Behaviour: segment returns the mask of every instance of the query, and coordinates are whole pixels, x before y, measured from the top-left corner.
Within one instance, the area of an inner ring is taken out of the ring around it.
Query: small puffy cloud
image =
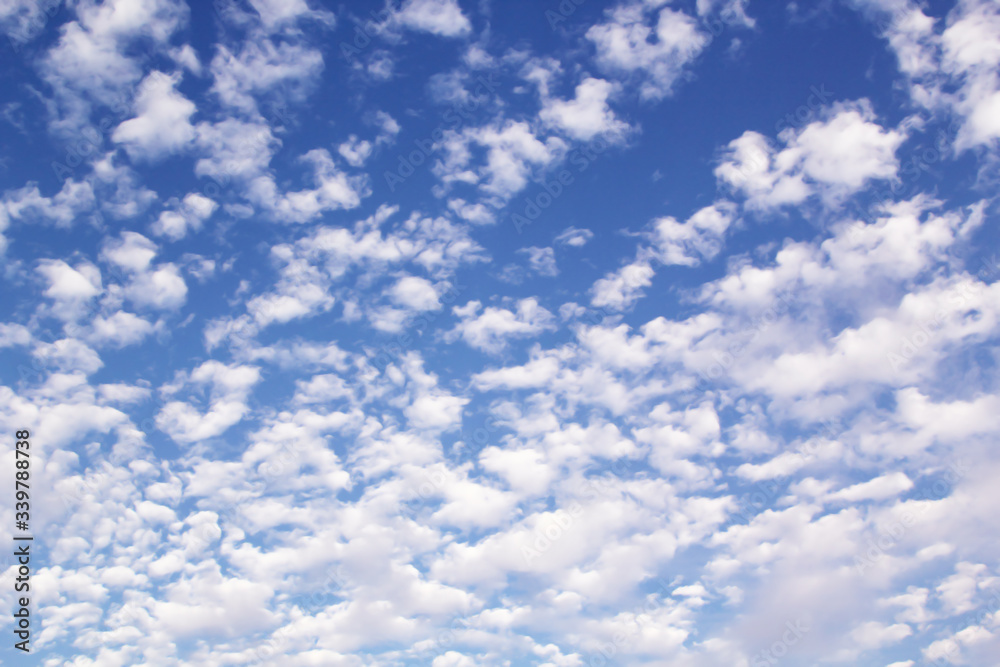
[[[480,225],[493,224],[496,220],[494,212],[487,206],[481,203],[470,203],[460,198],[456,198],[448,201],[449,209],[453,211],[458,217],[471,223]]]
[[[696,212],[685,223],[681,223],[670,217],[661,218],[653,223],[654,229],[652,233],[653,247],[659,259],[666,265],[697,266],[703,259],[712,259],[721,251],[725,233],[734,219],[735,206],[728,202],[717,202]]]
[[[227,365],[211,359],[188,373],[180,373],[175,383],[164,388],[166,395],[172,395],[184,388],[198,389],[205,386],[210,389],[208,409],[203,412],[190,402],[172,400],[163,405],[156,417],[156,425],[179,443],[190,443],[218,436],[240,421],[249,410],[246,400],[253,386],[260,381],[260,373],[258,367],[243,365]]]
[[[913,483],[905,473],[897,472],[887,474],[868,481],[856,484],[831,494],[828,498],[833,501],[857,502],[867,500],[881,500],[899,495],[913,488]]]
[[[432,391],[417,396],[403,411],[412,427],[420,429],[445,429],[457,425],[460,421],[463,408],[470,400],[440,391]]]
[[[80,262],[74,267],[61,260],[46,260],[39,261],[36,271],[49,283],[43,295],[53,300],[52,313],[61,319],[70,320],[81,316],[87,304],[104,291],[100,270],[94,265],[87,262]]]
[[[605,277],[595,282],[592,289],[591,304],[599,308],[606,307],[615,310],[622,310],[630,306],[643,295],[643,288],[648,287],[652,284],[652,278],[655,272],[648,261],[637,260],[626,265]]]
[[[144,338],[153,332],[154,328],[150,322],[132,313],[124,311],[119,311],[109,316],[96,316],[92,323],[92,330],[88,338],[91,343],[99,345],[109,344],[120,348],[141,342]]]
[[[366,118],[367,122],[377,127],[379,131],[375,141],[376,145],[389,144],[393,143],[401,130],[399,123],[389,113],[380,110]]]
[[[461,132],[447,131],[441,144],[445,151],[445,157],[434,166],[435,173],[447,183],[462,182],[477,184],[485,193],[507,199],[526,187],[533,170],[550,165],[565,154],[566,143],[557,137],[550,137],[544,141],[538,138],[529,124],[523,121],[507,120],[476,128],[467,129]],[[485,163],[477,169],[473,167],[473,144],[487,148]]]
[[[412,30],[426,32],[445,37],[461,37],[471,32],[471,25],[468,19],[463,13],[456,0],[405,0],[395,16],[396,20],[402,25]]]
[[[171,263],[154,264],[153,260],[158,252],[158,246],[143,235],[125,230],[118,239],[106,241],[100,257],[126,272],[127,280],[123,294],[136,306],[170,310],[180,307],[186,301],[187,287],[177,266]]]
[[[143,272],[149,268],[158,251],[157,245],[143,235],[129,231],[123,231],[119,239],[106,242],[101,254],[102,258],[125,270],[133,272]]]
[[[248,185],[247,195],[249,200],[260,207],[267,216],[276,222],[295,223],[309,222],[326,211],[355,208],[360,204],[361,198],[369,193],[365,177],[349,177],[337,168],[329,152],[325,149],[313,149],[301,157],[299,161],[312,166],[315,188],[281,193],[273,176],[263,175],[256,178]]]
[[[515,310],[493,307],[488,307],[480,312],[482,305],[479,301],[471,301],[464,306],[452,309],[461,321],[447,336],[448,340],[462,339],[471,347],[490,353],[501,352],[506,346],[509,339],[516,338],[533,337],[547,330],[554,329],[554,317],[533,298],[526,298],[518,302]]]
[[[347,141],[341,143],[338,147],[338,152],[351,167],[362,167],[373,152],[373,147],[372,143],[366,140],[360,140],[357,136],[353,134],[349,136]]]
[[[210,66],[214,80],[212,91],[225,106],[253,115],[258,112],[258,98],[278,88],[289,101],[299,101],[305,98],[323,69],[323,58],[320,51],[303,43],[284,41],[277,43],[271,38],[245,41],[238,53],[234,53],[226,46],[220,46]]]
[[[336,17],[330,12],[310,8],[306,0],[248,0],[257,13],[264,28],[270,31],[275,31],[306,19],[312,19],[331,28],[336,25]]]
[[[556,264],[554,250],[550,248],[529,247],[520,249],[518,252],[528,256],[528,266],[531,271],[542,276],[553,277],[559,274]]]
[[[140,84],[135,103],[137,116],[121,123],[112,134],[112,140],[123,145],[132,159],[156,160],[183,149],[194,140],[196,133],[189,119],[197,110],[195,105],[175,89],[179,79],[154,71]]]
[[[72,267],[62,260],[40,260],[37,270],[47,279],[49,286],[44,292],[45,296],[60,301],[89,300],[102,292],[102,283],[99,269],[91,263],[79,263],[76,267]]]
[[[570,226],[555,238],[555,242],[573,247],[581,247],[587,243],[594,235],[589,229],[580,229]]]
[[[47,12],[52,11],[57,5],[55,0],[9,0],[0,5],[0,33],[4,34],[16,45],[24,44],[34,38],[44,27],[47,21]]]
[[[151,230],[154,235],[167,237],[170,241],[177,241],[186,236],[189,232],[198,230],[217,208],[218,204],[213,200],[198,193],[188,193],[181,202],[172,202],[171,208],[163,211],[151,226]]]
[[[0,348],[26,345],[30,343],[32,339],[30,331],[22,325],[0,323]]]
[[[211,177],[222,184],[234,181],[245,182],[265,172],[273,154],[282,143],[275,137],[270,126],[263,119],[247,121],[232,117],[228,117],[216,123],[201,122],[197,126],[197,145],[201,155],[195,165],[195,175]]]
[[[441,307],[437,291],[431,282],[423,278],[412,276],[406,276],[397,281],[389,290],[389,296],[395,303],[408,309],[418,311],[435,310]]]
[[[66,338],[50,343],[39,343],[32,352],[35,357],[47,364],[54,366],[59,370],[66,373],[78,371],[88,375],[92,374],[105,365],[96,352],[82,341],[71,338]]]
[[[895,152],[905,138],[905,133],[894,129],[884,130],[875,120],[875,113],[866,99],[856,103],[834,105],[826,119],[813,122],[801,129],[789,128],[781,132],[778,137],[786,146],[778,151],[759,133],[748,131],[730,143],[715,173],[719,180],[746,196],[748,207],[763,209],[801,203],[815,193],[833,201],[861,189],[868,181],[895,178],[899,165]]]
[[[576,98],[570,100],[546,99],[539,116],[542,121],[561,130],[573,138],[582,141],[589,141],[599,135],[622,137],[629,128],[628,124],[618,119],[608,105],[608,98],[616,91],[616,85],[604,80],[588,77],[576,87]]]
[[[159,309],[172,310],[178,308],[184,304],[188,290],[185,282],[177,266],[169,263],[160,265],[156,270],[141,273],[134,278],[126,288],[125,294],[135,305]]]
[[[659,99],[671,93],[675,82],[682,74],[684,66],[695,59],[708,43],[709,37],[698,29],[697,21],[685,13],[669,8],[651,12],[648,7],[659,3],[645,3],[633,2],[608,10],[608,20],[589,29],[585,36],[596,46],[598,64],[607,71],[641,75],[640,96],[649,99]],[[649,13],[653,14],[655,25],[647,23]]]

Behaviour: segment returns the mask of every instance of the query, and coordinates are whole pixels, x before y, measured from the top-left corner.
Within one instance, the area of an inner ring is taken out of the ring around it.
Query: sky
[[[31,656],[14,647],[17,562],[0,558],[4,664],[91,666],[479,666],[902,667],[993,664],[1000,651],[1000,456],[998,189],[1000,182],[1000,7],[995,0],[533,0],[103,0],[0,0],[0,428],[6,474],[14,481],[16,431],[30,431]],[[17,537],[13,488],[0,508],[0,541]]]

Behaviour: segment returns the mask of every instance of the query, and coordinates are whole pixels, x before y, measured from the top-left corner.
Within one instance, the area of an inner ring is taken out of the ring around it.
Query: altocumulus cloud
[[[31,650],[38,665],[344,665],[714,666],[991,664],[1000,647],[1000,583],[997,515],[1000,301],[996,194],[1000,164],[1000,11],[994,1],[849,0],[816,10],[750,0],[506,2],[403,0],[399,2],[88,0],[70,3],[9,1],[0,8],[4,81],[0,112],[0,281],[0,426],[10,462],[16,431],[31,431]],[[4,560],[0,598],[15,609],[16,564]],[[3,539],[12,544],[16,510],[10,498],[1,505]],[[10,640],[1,657],[22,658]]]

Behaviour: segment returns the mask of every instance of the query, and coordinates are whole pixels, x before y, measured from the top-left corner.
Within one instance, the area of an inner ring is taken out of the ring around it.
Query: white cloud
[[[170,208],[163,211],[150,227],[153,234],[166,237],[173,242],[183,238],[191,231],[196,231],[200,229],[205,221],[214,213],[218,205],[215,201],[201,194],[192,192],[185,196],[181,202],[174,201],[170,202]]]
[[[609,21],[590,27],[585,36],[594,43],[597,51],[597,62],[609,72],[641,73],[640,94],[645,99],[659,99],[670,94],[676,81],[681,75],[685,66],[696,58],[709,41],[708,36],[699,30],[695,19],[685,13],[669,8],[653,11],[655,25],[647,24],[647,12],[660,3],[645,3],[631,2],[607,11]]]
[[[394,18],[403,25],[412,30],[427,32],[444,37],[462,37],[471,31],[471,25],[468,19],[463,13],[456,0],[405,0]]]
[[[735,207],[728,202],[718,202],[696,212],[683,224],[670,217],[662,218],[653,222],[652,240],[658,259],[666,265],[675,265],[696,266],[704,259],[713,259],[721,250],[725,233],[733,221],[735,214]]]
[[[589,141],[600,135],[606,135],[616,139],[620,138],[630,129],[628,124],[617,119],[614,113],[608,106],[608,99],[615,91],[615,85],[603,80],[590,77],[580,83],[576,89],[576,96],[573,100],[546,99],[538,117],[548,124],[563,131],[573,138],[582,141]]]
[[[989,143],[1000,137],[1000,122],[996,121],[1000,100],[1000,79],[995,72],[1000,62],[1000,41],[997,37],[997,29],[1000,25],[1000,10],[991,1],[969,0],[955,4],[948,12],[943,30],[938,29],[940,22],[934,17],[924,13],[924,7],[907,0],[855,0],[854,4],[865,11],[880,27],[897,59],[900,71],[905,75],[911,97],[916,104],[935,112],[942,110],[955,115],[961,125],[954,139],[954,147],[960,151]]]
[[[195,139],[195,130],[189,119],[197,110],[195,105],[176,90],[180,77],[171,77],[154,70],[140,84],[135,100],[136,116],[121,123],[111,135],[113,141],[122,144],[133,160],[157,160],[186,148]]]
[[[276,31],[281,28],[286,28],[290,25],[307,18],[321,23],[330,28],[336,26],[336,18],[333,13],[323,10],[311,9],[305,0],[249,0],[251,4],[258,14],[263,25],[268,31]]]
[[[30,343],[32,339],[30,331],[24,326],[17,324],[12,324],[0,323],[0,348],[26,345]]]
[[[556,263],[554,250],[550,248],[529,247],[520,249],[518,252],[528,256],[528,262],[530,270],[535,273],[542,276],[554,277],[559,273]]]
[[[506,347],[510,338],[534,337],[543,332],[554,328],[554,319],[551,313],[539,305],[538,301],[532,297],[518,301],[515,310],[493,307],[482,308],[480,301],[470,301],[464,306],[453,308],[454,313],[460,318],[460,323],[447,335],[450,340],[460,338],[472,347],[490,353],[500,352]]]
[[[11,220],[22,221],[42,220],[51,222],[60,227],[70,227],[81,214],[93,208],[96,202],[94,189],[90,182],[67,179],[58,193],[51,197],[43,196],[35,183],[31,182],[19,189],[6,192],[0,204],[0,233],[2,233]]]
[[[45,278],[49,285],[43,294],[54,301],[53,312],[56,316],[67,320],[74,319],[81,316],[88,303],[104,291],[100,270],[94,265],[87,262],[82,262],[73,267],[61,260],[40,260],[36,271]]]
[[[347,140],[338,146],[338,152],[352,167],[361,167],[373,153],[373,145],[368,140],[360,140],[357,136],[352,134]]]
[[[310,91],[323,68],[322,54],[318,50],[299,43],[282,42],[276,45],[269,37],[257,40],[244,42],[238,54],[234,54],[228,47],[221,45],[209,68],[214,80],[212,90],[223,104],[253,116],[258,112],[258,99],[276,89],[280,89],[284,98],[289,101],[302,101]]]
[[[144,272],[149,268],[158,250],[156,244],[140,234],[129,231],[123,231],[119,240],[113,240],[106,243],[102,253],[103,258],[126,270],[133,272]]]
[[[56,11],[59,5],[58,0],[44,0],[40,2],[33,0],[10,0],[0,5],[0,29],[14,44],[21,45],[32,40],[44,27],[50,15]]]
[[[460,182],[476,183],[485,193],[503,198],[509,198],[526,187],[533,168],[545,167],[562,157],[566,149],[566,143],[555,137],[550,137],[543,142],[534,133],[527,122],[510,120],[502,124],[498,122],[479,128],[467,129],[459,133],[452,131],[446,132],[442,144],[446,152],[444,159],[435,164],[434,171],[445,183]],[[486,148],[486,164],[474,171],[471,165],[472,157],[470,144],[477,144]]]
[[[53,366],[62,372],[71,373],[77,370],[88,375],[93,374],[104,365],[98,354],[84,343],[75,339],[67,338],[50,343],[41,343],[34,348],[33,355],[45,363]]]
[[[519,192],[534,196],[593,147],[575,145],[665,110],[640,108],[669,94],[713,32],[754,26],[740,0],[637,1],[575,10],[575,20],[597,15],[599,25],[575,24],[587,34],[580,62],[488,31],[469,43],[407,34],[404,28],[473,39],[471,18],[499,30],[501,3],[399,2],[330,34],[333,16],[309,1],[254,0],[213,5],[225,39],[202,66],[205,53],[184,42],[187,5],[151,0],[81,0],[61,8],[50,36],[33,44],[41,82],[12,119],[37,148],[29,110],[48,108],[57,147],[80,148],[73,124],[113,114],[100,143],[59,185],[27,184],[0,194],[0,229],[13,243],[7,254],[0,347],[12,370],[0,385],[0,427],[32,430],[36,530],[56,535],[37,575],[39,615],[46,619],[36,647],[83,665],[255,663],[579,666],[597,662],[730,666],[763,663],[780,640],[788,664],[993,664],[998,614],[994,508],[999,501],[994,350],[1000,325],[1000,270],[985,239],[991,238],[992,200],[966,196],[977,160],[989,159],[996,54],[991,4],[960,1],[944,21],[906,0],[857,0],[896,8],[900,20],[888,29],[918,111],[892,128],[861,102],[811,110],[807,120],[773,140],[757,133],[738,137],[722,154],[718,184],[735,192],[739,205],[710,192],[681,192],[649,183],[652,170],[676,176],[675,153],[622,145],[636,161],[594,163],[545,222],[517,237],[503,222]],[[151,82],[149,68],[177,65],[199,116],[184,114],[174,129],[196,132],[190,143],[106,144]],[[852,200],[867,201],[864,187],[899,183],[910,147],[955,115],[947,134],[978,154],[946,156],[922,180],[947,172],[935,195],[909,195],[873,208],[863,221],[843,216]],[[459,59],[430,85],[449,102],[467,102],[471,78],[492,74],[511,84],[467,117],[454,108],[430,110],[362,71],[396,75],[424,67],[410,51],[427,45]],[[402,129],[383,107],[419,130],[448,123],[400,204],[353,215],[370,195],[364,172],[395,160]],[[330,110],[301,103],[319,83],[353,77],[364,86]],[[635,179],[628,192],[648,192],[599,221],[608,173]],[[139,158],[187,150],[195,173],[160,179],[162,167]],[[373,42],[342,62],[337,42],[369,37]],[[712,156],[683,155],[711,184]],[[161,457],[158,440],[172,438],[180,454]],[[559,42],[575,29],[570,21],[550,35]],[[518,266],[523,283],[497,281]],[[529,296],[541,279],[552,299]],[[211,233],[196,233],[224,207]],[[722,43],[704,55],[729,58]]]
[[[566,229],[556,237],[555,242],[573,247],[581,247],[587,243],[595,235],[589,229],[579,229],[571,226]]]
[[[432,283],[426,279],[414,276],[405,276],[397,281],[389,291],[390,298],[397,304],[416,311],[435,310],[441,307],[437,291]]]
[[[221,187],[227,187],[235,180],[244,182],[264,172],[273,154],[281,144],[267,124],[261,121],[245,121],[234,118],[227,118],[212,124],[204,122],[198,124],[198,146],[204,152],[195,165],[195,175],[212,177]]]
[[[158,269],[140,274],[126,287],[125,295],[135,304],[141,307],[172,310],[178,308],[185,303],[188,290],[178,268],[171,263],[158,265]]]
[[[775,150],[765,137],[751,130],[730,143],[715,173],[719,180],[747,196],[747,206],[760,209],[800,203],[815,193],[828,200],[838,200],[861,189],[870,180],[894,179],[899,167],[896,151],[905,138],[905,133],[893,129],[885,130],[875,122],[875,114],[866,99],[854,104],[839,104],[831,108],[826,119],[813,122],[801,129],[789,128],[778,134],[784,149]]]
[[[171,310],[179,308],[186,300],[187,286],[177,266],[172,263],[152,264],[158,250],[157,245],[145,237],[135,232],[123,231],[119,240],[107,240],[101,254],[102,258],[122,269],[126,272],[126,282],[123,292],[124,296],[137,306]]]
[[[258,206],[272,219],[277,222],[298,223],[313,220],[325,211],[355,208],[360,204],[361,198],[369,193],[365,177],[350,177],[337,169],[327,149],[313,149],[301,157],[300,161],[313,166],[313,178],[316,185],[314,189],[285,192],[280,192],[274,178],[269,175],[259,176],[249,183],[247,194],[249,200]]]
[[[154,52],[165,48],[173,34],[188,21],[189,11],[188,4],[174,0],[154,0],[140,5],[131,0],[115,0],[98,4],[87,2],[74,7],[75,19],[61,25],[59,39],[42,58],[40,65],[41,75],[55,91],[53,126],[59,131],[73,133],[86,126],[93,102],[108,106],[119,103],[124,92],[142,78],[142,68],[131,52],[139,40],[148,40],[146,50]]]
[[[618,270],[595,282],[592,290],[591,305],[600,308],[606,307],[615,310],[622,310],[629,307],[643,295],[643,288],[651,286],[654,270],[647,260],[638,260],[624,266]]]
[[[188,444],[219,436],[242,419],[249,410],[246,400],[252,388],[261,379],[259,368],[251,366],[228,365],[212,360],[205,362],[189,373],[181,373],[174,384],[165,388],[167,395],[171,395],[183,388],[205,386],[210,388],[210,398],[207,410],[203,412],[189,402],[174,400],[165,403],[156,416],[156,425],[177,442]]]
[[[107,317],[101,316],[95,317],[92,323],[92,332],[87,339],[91,342],[98,345],[109,344],[122,347],[139,343],[154,331],[154,326],[148,321],[132,313],[124,311],[119,311]]]

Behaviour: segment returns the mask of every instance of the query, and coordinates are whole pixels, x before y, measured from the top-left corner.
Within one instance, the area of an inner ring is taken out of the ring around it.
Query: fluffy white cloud
[[[432,283],[426,279],[414,276],[405,276],[395,283],[389,292],[390,298],[398,304],[413,310],[435,310],[441,307],[437,291]]]
[[[240,53],[234,53],[224,45],[220,47],[210,66],[214,81],[212,89],[223,104],[252,115],[258,110],[258,99],[279,87],[290,101],[301,100],[310,90],[323,67],[323,59],[320,51],[302,44],[283,42],[277,44],[268,37],[257,41],[244,42]]]
[[[81,262],[74,267],[61,260],[41,260],[37,267],[37,272],[42,275],[49,285],[43,294],[53,300],[53,314],[63,319],[71,320],[81,316],[89,303],[104,291],[100,270],[94,265],[88,262]]]
[[[751,666],[779,657],[788,663],[913,665],[926,660],[989,665],[997,651],[996,442],[1000,393],[995,377],[1000,269],[989,245],[995,206],[979,168],[993,160],[996,44],[992,3],[964,0],[937,20],[907,0],[858,0],[853,4],[895,14],[885,31],[914,102],[901,110],[892,96],[822,108],[775,138],[747,132],[712,157],[622,141],[636,117],[656,140],[690,132],[693,145],[719,146],[719,136],[657,124],[686,99],[664,101],[696,58],[735,71],[761,63],[750,41],[784,36],[735,31],[756,25],[741,0],[633,0],[605,7],[549,7],[599,24],[560,22],[545,40],[510,41],[500,3],[411,0],[343,20],[305,0],[216,3],[211,14],[226,43],[206,52],[202,31],[187,32],[185,3],[81,0],[61,8],[17,87],[24,99],[0,112],[17,132],[5,174],[26,179],[0,194],[0,232],[10,240],[1,277],[10,304],[0,328],[5,375],[0,386],[0,428],[32,431],[35,531],[55,536],[37,573],[38,649],[78,665],[381,664],[576,666],[594,663]],[[939,164],[911,183],[914,193],[870,208],[864,221],[847,215],[872,183],[900,184],[914,143],[936,131]],[[563,172],[574,180],[529,229],[509,221]],[[389,195],[381,178],[417,145],[426,153],[424,165]],[[0,9],[0,27],[36,19],[17,2]],[[192,78],[154,78],[153,68],[179,67]],[[425,47],[454,61],[427,71]],[[574,30],[587,36],[579,53],[563,49]],[[61,184],[34,173],[51,158]],[[177,152],[168,179],[153,162]],[[353,95],[324,107],[345,80]],[[375,197],[399,200],[352,216]],[[109,114],[100,133],[75,131]],[[942,172],[934,197],[916,192]],[[615,154],[595,159],[600,136]],[[51,133],[38,139],[35,109]],[[22,144],[40,152],[18,162]],[[822,29],[792,20],[790,31]]]
[[[153,234],[166,237],[173,242],[185,237],[189,231],[197,231],[217,208],[218,204],[213,200],[198,193],[188,193],[181,202],[171,202],[171,207],[163,211],[150,227]]]
[[[528,264],[531,271],[539,275],[552,277],[558,275],[558,269],[556,265],[554,249],[550,248],[527,247],[518,251],[528,257]]]
[[[837,200],[860,189],[871,180],[894,178],[899,167],[896,151],[905,138],[905,132],[891,129],[885,130],[875,122],[875,114],[866,99],[857,103],[834,105],[826,119],[813,122],[798,130],[792,127],[782,131],[777,138],[786,146],[777,151],[763,135],[750,131],[732,141],[715,172],[720,181],[746,195],[748,206],[760,209],[800,203],[815,193],[829,200]]]
[[[618,270],[595,282],[592,291],[591,304],[596,307],[617,310],[625,309],[642,296],[644,288],[650,286],[655,272],[647,260],[637,260],[622,267]]]
[[[508,121],[502,124],[496,123],[479,128],[465,130],[461,132],[447,131],[441,143],[446,153],[444,158],[435,165],[434,170],[445,183],[460,182],[475,183],[487,194],[508,198],[525,188],[533,169],[547,166],[562,157],[567,144],[554,136],[542,141],[524,121]],[[485,164],[474,170],[471,164],[473,156],[470,150],[470,145],[478,145],[487,149]]]
[[[259,368],[251,366],[226,365],[214,360],[205,362],[189,373],[181,373],[174,384],[165,387],[161,390],[169,396],[186,387],[210,387],[210,398],[208,408],[203,412],[190,402],[174,400],[165,403],[156,416],[156,425],[179,443],[190,444],[219,436],[242,419],[249,410],[246,400],[252,388],[260,379]]]
[[[461,322],[447,335],[452,340],[460,338],[470,346],[489,353],[495,353],[504,349],[511,338],[533,337],[543,332],[554,328],[554,319],[551,313],[540,305],[535,298],[526,298],[517,302],[515,310],[511,310],[489,306],[483,309],[480,301],[470,301],[466,305],[452,309]]]
[[[629,128],[628,124],[618,120],[608,105],[608,98],[615,92],[615,86],[607,81],[590,77],[579,84],[576,89],[576,97],[571,100],[547,99],[538,116],[545,122],[563,131],[572,138],[583,141],[589,141],[598,135],[606,135],[616,138],[624,134]]]
[[[640,93],[643,98],[658,99],[670,94],[676,81],[681,75],[686,65],[695,59],[708,43],[709,37],[699,30],[696,19],[682,12],[666,7],[656,11],[655,7],[661,3],[646,3],[632,2],[607,10],[608,20],[589,29],[585,36],[595,44],[598,64],[610,72],[641,75]],[[647,24],[647,14],[652,14],[653,25]]]
[[[301,157],[299,161],[312,166],[316,188],[296,191],[280,192],[272,175],[260,175],[248,184],[247,198],[262,209],[267,216],[278,222],[298,223],[313,220],[325,211],[344,208],[348,209],[358,207],[362,197],[369,194],[365,177],[350,177],[336,167],[328,151],[324,149],[313,149]]]
[[[189,119],[196,111],[195,105],[175,89],[180,79],[155,71],[146,77],[140,85],[136,96],[135,105],[136,116],[120,124],[111,135],[112,140],[123,145],[133,159],[156,160],[183,149],[192,142],[196,133]]]
[[[395,19],[404,26],[413,30],[426,32],[445,37],[459,37],[471,32],[471,24],[456,0],[404,0],[403,4],[395,15]]]
[[[140,4],[130,0],[115,0],[105,3],[86,2],[73,7],[74,19],[61,26],[59,39],[40,61],[41,76],[55,89],[53,125],[58,131],[73,133],[87,126],[89,113],[94,103],[110,106],[119,104],[127,88],[142,79],[142,69],[132,50],[139,41],[147,40],[147,49],[155,51],[165,48],[172,36],[188,19],[189,9],[186,3],[169,0],[157,0]]]

